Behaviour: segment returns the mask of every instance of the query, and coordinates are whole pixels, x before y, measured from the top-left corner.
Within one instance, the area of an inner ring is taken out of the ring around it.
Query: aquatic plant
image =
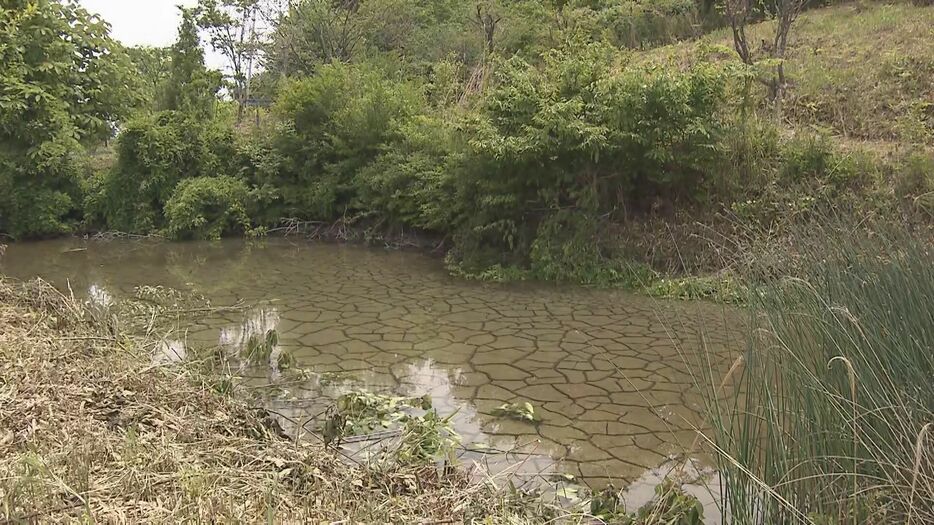
[[[419,416],[406,416],[403,420],[402,439],[398,447],[391,452],[392,457],[404,464],[443,461],[448,465],[453,465],[457,461],[455,456],[456,448],[461,442],[460,437],[454,429],[451,420],[452,416],[442,417],[438,414],[437,410],[432,408]]]
[[[536,423],[542,421],[539,415],[535,410],[532,404],[528,402],[520,403],[505,403],[493,410],[493,415],[500,417],[505,417],[525,422]]]
[[[627,520],[623,518],[622,523],[626,525],[652,525],[656,524],[683,525],[700,525],[704,523],[703,507],[697,498],[685,493],[678,485],[670,480],[666,480],[655,488],[655,498],[632,515]]]
[[[386,429],[403,420],[406,416],[405,408],[419,408],[423,410],[429,410],[433,407],[430,396],[411,398],[376,393],[368,390],[353,390],[339,396],[335,405],[336,412],[342,416],[346,423],[342,434],[348,436],[366,434],[378,429]]]
[[[433,406],[429,395],[409,398],[375,393],[367,390],[354,390],[341,395],[334,406],[328,412],[320,428],[324,440],[327,444],[336,443],[355,436],[373,437],[378,434],[375,439],[399,437],[396,443],[380,451],[380,462],[399,462],[403,464],[422,463],[442,461],[452,465],[456,460],[454,453],[460,442],[460,437],[455,431],[451,422],[452,415],[441,417]]]
[[[561,479],[562,484],[557,489],[557,496],[565,501],[566,505],[583,509],[582,514],[603,523],[626,525],[702,525],[704,521],[703,506],[697,498],[687,493],[673,480],[667,479],[655,487],[653,499],[636,509],[627,509],[622,493],[616,486],[611,483],[601,489],[592,491],[574,484],[570,481]]]
[[[261,336],[254,334],[250,336],[242,350],[242,354],[247,363],[255,366],[270,365],[273,353],[278,346],[278,333],[271,329]]]

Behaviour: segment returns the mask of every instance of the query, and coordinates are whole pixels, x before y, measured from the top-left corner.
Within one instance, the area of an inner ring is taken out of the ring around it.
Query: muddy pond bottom
[[[672,456],[691,454],[703,405],[694,380],[731,362],[729,349],[737,347],[732,325],[737,313],[712,304],[661,301],[616,291],[524,283],[507,285],[461,281],[448,276],[438,259],[415,253],[274,239],[255,242],[231,240],[208,244],[72,240],[12,244],[0,262],[0,272],[20,278],[38,276],[92,297],[130,295],[138,285],[163,286],[203,295],[215,305],[243,303],[247,309],[195,321],[179,338],[185,345],[242,345],[252,336],[276,329],[281,349],[291,353],[299,366],[315,372],[315,378],[268,399],[269,408],[292,422],[310,419],[340,393],[357,388],[406,396],[430,395],[441,416],[451,415],[470,460],[485,464],[491,471],[523,479],[567,473],[594,487],[612,481],[616,486],[656,477]],[[541,421],[532,424],[495,415],[502,404],[530,402]]]

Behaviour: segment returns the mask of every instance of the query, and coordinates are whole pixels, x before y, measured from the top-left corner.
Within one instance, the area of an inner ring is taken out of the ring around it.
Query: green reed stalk
[[[712,429],[707,436],[720,464],[726,520],[735,523],[934,523],[934,444],[922,439],[934,418],[934,258],[930,241],[902,231],[879,228],[870,236],[835,226],[813,231],[797,240],[799,278],[769,281],[754,294],[743,367],[731,370],[730,386],[710,371],[706,391]],[[846,365],[846,374],[831,365],[839,361]]]

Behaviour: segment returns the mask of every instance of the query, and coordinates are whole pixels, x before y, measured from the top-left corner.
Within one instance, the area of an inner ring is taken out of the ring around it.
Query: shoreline
[[[140,331],[150,317],[146,311],[94,307],[39,280],[23,282],[0,275],[0,476],[0,491],[6,504],[0,511],[0,518],[11,522],[73,520],[151,522],[209,521],[213,522],[268,521],[289,523],[350,521],[354,522],[531,523],[593,520],[591,501],[616,501],[601,512],[604,520],[634,519],[635,513],[665,516],[693,516],[701,504],[676,481],[660,480],[653,499],[638,509],[624,509],[617,493],[595,492],[573,485],[550,496],[509,488],[510,480],[459,461],[438,463],[434,456],[412,459],[408,438],[388,452],[389,461],[349,462],[322,442],[287,438],[271,414],[243,397],[237,384],[214,373],[212,353],[194,351],[181,361],[153,358],[167,343],[158,337],[163,325]]]
[[[244,242],[260,242],[268,238],[294,239],[302,242],[352,246],[418,253],[439,261],[447,274],[461,280],[500,283],[523,282],[545,285],[555,285],[625,291],[654,298],[687,301],[703,300],[718,303],[741,305],[745,303],[743,296],[746,292],[738,283],[737,276],[729,268],[700,272],[672,272],[655,269],[639,260],[607,259],[606,268],[623,267],[621,279],[609,282],[583,282],[570,279],[547,279],[536,277],[530,270],[509,266],[504,267],[498,264],[479,271],[466,270],[448,257],[450,248],[448,238],[440,235],[416,231],[393,233],[375,233],[368,227],[349,226],[343,221],[328,223],[317,221],[293,222],[253,235],[248,234],[225,236],[220,240],[240,240]],[[217,242],[212,240],[176,240],[157,234],[134,234],[110,231],[69,234],[50,238],[8,241],[8,247],[20,243],[35,243],[65,239],[106,242],[123,240],[161,242],[176,244],[195,242]],[[669,261],[669,267],[676,261]]]
[[[102,326],[91,310],[43,282],[17,283],[0,277],[0,379],[0,406],[5,407],[0,422],[0,493],[4,494],[3,519],[15,521],[79,519],[147,522],[273,520],[277,522],[334,521],[351,517],[355,521],[446,520],[454,516],[466,522],[477,516],[512,515],[487,483],[472,483],[458,473],[443,475],[432,466],[381,471],[347,464],[318,444],[284,439],[261,412],[235,396],[219,394],[210,376],[191,363],[143,366],[157,339],[127,335],[114,320]]]

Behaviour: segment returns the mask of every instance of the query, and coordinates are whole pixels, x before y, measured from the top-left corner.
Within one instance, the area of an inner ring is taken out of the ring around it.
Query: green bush
[[[791,183],[798,183],[829,180],[833,178],[845,177],[846,164],[840,162],[840,157],[836,155],[830,139],[825,135],[806,134],[801,136],[795,136],[783,146],[780,175],[784,182]]]
[[[353,178],[380,154],[395,137],[397,128],[426,105],[424,93],[415,85],[389,77],[374,66],[365,64],[332,64],[321,67],[315,76],[295,81],[284,88],[274,110],[285,123],[274,140],[274,146],[282,157],[281,169],[275,175],[259,182],[273,184],[281,189],[284,212],[291,216],[306,219],[331,220],[358,212],[352,208],[358,194]]]
[[[71,231],[80,218],[82,196],[81,183],[86,167],[83,161],[83,149],[69,141],[58,143],[53,141],[44,143],[37,151],[35,156],[28,157],[19,155],[15,152],[0,152],[0,233],[6,233],[15,238],[39,238],[60,235]]]
[[[167,111],[143,117],[128,123],[118,140],[116,165],[103,182],[100,196],[94,200],[101,210],[89,210],[104,217],[109,228],[130,232],[147,233],[162,228],[165,224],[163,209],[180,181],[189,178],[230,174],[234,169],[235,150],[232,129],[213,121],[205,121],[179,112]]]
[[[802,134],[794,137],[782,145],[781,158],[780,181],[785,184],[823,185],[837,192],[855,187],[865,187],[871,174],[878,169],[878,162],[869,154],[860,150],[844,151],[836,147],[830,138],[823,134]]]
[[[456,131],[439,117],[421,116],[402,123],[396,131],[398,139],[387,147],[374,161],[359,171],[354,181],[359,193],[353,207],[376,216],[380,222],[390,226],[406,226],[439,232],[451,231],[461,222],[462,210],[456,179],[459,172],[460,148]]]
[[[777,145],[777,150],[767,149],[768,154],[760,157],[757,180],[740,184],[736,189],[737,199],[732,202],[732,208],[743,221],[771,227],[809,220],[816,215],[830,215],[842,213],[877,213],[894,205],[887,187],[886,172],[900,171],[899,167],[890,165],[874,151],[858,148],[842,149],[824,134],[803,133]]]
[[[753,115],[746,118],[738,116],[730,122],[731,132],[724,134],[722,145],[725,151],[725,164],[722,177],[715,179],[720,195],[731,196],[760,187],[773,179],[774,172],[779,163],[782,152],[779,128],[770,122],[761,120]]]
[[[605,0],[596,2],[580,2],[600,5],[592,14],[596,26],[607,39],[615,45],[638,49],[667,44],[697,36],[699,26],[701,19],[694,0]]]
[[[135,100],[132,90],[133,83],[127,72],[128,62],[122,48],[108,36],[106,24],[101,23],[75,2],[42,1],[38,2],[0,2],[0,158],[0,232],[18,238],[54,236],[69,232],[80,219],[81,181],[87,169],[84,146],[97,144],[111,136],[114,122],[126,114]]]
[[[540,279],[556,281],[567,280],[589,284],[609,284],[619,279],[622,275],[602,248],[601,241],[604,237],[595,218],[571,211],[560,211],[542,221],[531,247],[530,258],[530,268],[534,276]]]
[[[228,176],[218,177],[198,177],[184,180],[178,184],[165,206],[165,216],[167,220],[167,234],[174,239],[219,239],[225,234],[242,233],[250,229],[251,223],[247,210],[250,194],[249,188],[243,181]]]
[[[251,216],[257,225],[268,226],[277,224],[280,220],[289,216],[285,209],[282,189],[278,184],[280,171],[287,158],[275,146],[275,138],[278,132],[276,123],[275,125],[262,127],[250,133],[237,134],[233,175],[252,184],[252,197]]]
[[[722,72],[711,68],[699,68],[681,73],[649,67],[627,66],[617,52],[601,44],[573,45],[546,54],[544,67],[534,67],[518,57],[497,62],[493,83],[479,111],[464,122],[468,146],[459,176],[460,198],[464,200],[466,222],[458,233],[461,254],[472,257],[493,246],[493,252],[513,252],[522,264],[539,234],[539,224],[559,210],[576,209],[586,215],[618,218],[649,211],[659,202],[688,205],[704,198],[711,188],[708,177],[722,161],[720,112],[724,79]],[[493,263],[511,264],[515,261],[500,260]]]

